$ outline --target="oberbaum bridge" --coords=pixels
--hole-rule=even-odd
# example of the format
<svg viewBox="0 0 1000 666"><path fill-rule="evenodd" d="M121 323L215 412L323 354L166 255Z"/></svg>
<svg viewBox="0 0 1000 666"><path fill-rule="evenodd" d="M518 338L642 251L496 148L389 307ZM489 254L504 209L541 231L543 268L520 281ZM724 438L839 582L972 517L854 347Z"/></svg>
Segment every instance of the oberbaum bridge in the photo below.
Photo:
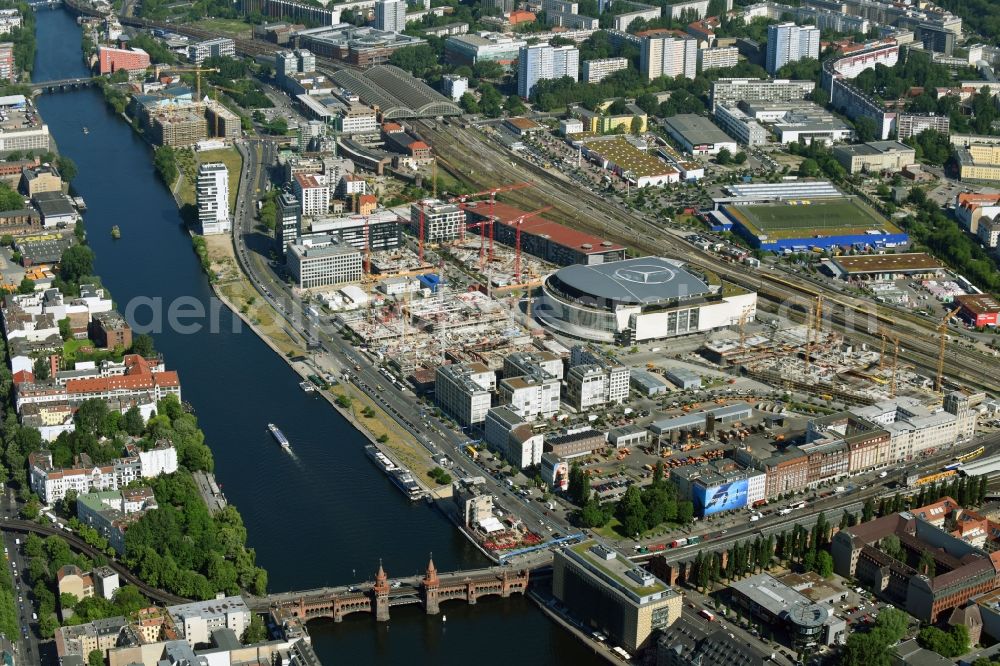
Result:
<svg viewBox="0 0 1000 666"><path fill-rule="evenodd" d="M251 609L258 612L270 611L293 616L304 622L319 618L330 618L339 623L347 615L360 612L371 613L377 621L389 621L391 607L410 605L422 605L427 615L439 614L441 603L455 599L474 605L478 599L492 595L506 598L514 594L524 594L528 586L530 568L497 567L438 574L431 557L425 574L390 580L380 561L374 581L347 587L331 587L312 590L272 594L265 597L244 597Z"/></svg>

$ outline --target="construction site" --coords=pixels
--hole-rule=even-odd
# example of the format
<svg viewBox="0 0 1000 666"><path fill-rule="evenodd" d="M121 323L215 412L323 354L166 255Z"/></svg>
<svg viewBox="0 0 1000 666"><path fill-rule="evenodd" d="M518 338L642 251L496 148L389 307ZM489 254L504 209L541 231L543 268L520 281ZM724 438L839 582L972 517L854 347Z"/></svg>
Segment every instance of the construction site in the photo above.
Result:
<svg viewBox="0 0 1000 666"><path fill-rule="evenodd" d="M523 320L507 300L498 300L478 291L452 292L441 286L435 294L420 298L408 297L382 305L339 315L342 321L370 351L405 375L410 375L422 366L433 368L447 360L455 361L478 360L498 369L502 367L503 357L530 344L533 336L523 325Z"/></svg>
<svg viewBox="0 0 1000 666"><path fill-rule="evenodd" d="M866 405L904 395L925 399L940 391L942 386L947 322L958 309L949 313L938 328L940 347L936 377L929 377L916 371L915 366L900 362L900 342L898 336L886 329L879 329L881 344L877 349L863 345L857 347L845 342L842 336L824 329L822 299L817 299L809 310L806 324L783 327L775 321L756 332L748 332L749 322L741 321L735 337L731 331L721 332L705 343L699 351L702 356L713 363L769 385L808 394L847 405Z"/></svg>

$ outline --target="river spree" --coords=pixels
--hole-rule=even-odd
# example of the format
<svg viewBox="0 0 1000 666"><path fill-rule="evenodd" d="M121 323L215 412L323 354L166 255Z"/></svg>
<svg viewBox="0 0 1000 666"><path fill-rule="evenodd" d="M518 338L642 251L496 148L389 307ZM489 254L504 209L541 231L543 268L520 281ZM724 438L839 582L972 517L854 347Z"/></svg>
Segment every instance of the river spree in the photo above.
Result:
<svg viewBox="0 0 1000 666"><path fill-rule="evenodd" d="M87 201L86 230L97 257L95 269L123 312L141 325L149 324L155 311L166 319L171 306L184 312L200 306L210 315L195 332L164 328L153 334L169 368L180 371L184 399L192 403L215 456L217 477L228 499L240 509L258 562L270 572L269 589L279 591L372 579L381 557L390 576L422 572L432 551L439 571L483 566L487 561L440 513L423 504L410 504L364 455L361 436L324 401L298 389L298 376L270 349L213 299L173 200L152 169L151 148L107 107L99 90L89 89L40 96L37 105L61 152L75 160L80 173L72 186ZM317 652L326 664L440 664L469 659L481 666L507 664L598 663L593 655L549 620L526 598L487 599L474 606L456 603L443 608L449 619L425 616L414 607L394 611L391 622L378 625L367 615L352 616L342 623L316 622L309 625ZM80 52L80 30L71 15L62 9L37 12L38 51L33 77L37 82L86 75ZM270 421L279 425L291 441L295 453L290 457L275 444L265 427ZM121 240L111 239L111 226L121 227Z"/></svg>

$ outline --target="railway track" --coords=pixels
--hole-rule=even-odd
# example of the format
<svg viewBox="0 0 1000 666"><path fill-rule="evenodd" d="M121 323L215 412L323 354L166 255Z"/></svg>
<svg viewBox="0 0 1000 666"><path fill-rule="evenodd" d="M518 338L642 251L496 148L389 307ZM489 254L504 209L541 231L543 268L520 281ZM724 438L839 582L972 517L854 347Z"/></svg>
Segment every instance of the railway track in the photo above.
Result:
<svg viewBox="0 0 1000 666"><path fill-rule="evenodd" d="M531 180L537 187L506 194L505 199L528 210L547 204L554 207L552 218L583 230L602 235L641 251L656 254L673 252L735 284L755 290L763 299L786 306L803 320L815 297L822 293L829 321L849 338L873 345L881 345L880 326L900 337L902 359L928 371L931 376L936 373L938 350L936 326L932 323L886 311L871 303L849 300L839 293L806 283L795 283L782 276L725 262L678 237L667 234L662 228L640 217L626 217L628 213L586 190L514 155L501 154L477 132L451 126L445 131L436 123L422 122L422 130L432 142L441 162L455 177L476 187ZM1000 394L1000 379L988 370L998 361L982 353L949 343L947 354L946 374L980 390ZM475 171L459 168L459 164L480 166ZM476 180L476 172L488 175Z"/></svg>

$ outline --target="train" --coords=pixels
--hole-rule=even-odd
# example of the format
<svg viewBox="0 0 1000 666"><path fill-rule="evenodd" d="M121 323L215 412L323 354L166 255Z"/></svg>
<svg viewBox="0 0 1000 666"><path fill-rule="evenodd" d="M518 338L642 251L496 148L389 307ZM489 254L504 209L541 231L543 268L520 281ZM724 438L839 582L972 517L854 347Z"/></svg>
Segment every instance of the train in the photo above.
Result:
<svg viewBox="0 0 1000 666"><path fill-rule="evenodd" d="M950 478L958 474L956 468L928 474L923 476L913 475L907 479L907 485L913 487L933 483Z"/></svg>
<svg viewBox="0 0 1000 666"><path fill-rule="evenodd" d="M953 461L961 463L965 463L977 458L985 453L985 446L981 446L976 449L968 453L953 458Z"/></svg>
<svg viewBox="0 0 1000 666"><path fill-rule="evenodd" d="M961 462L953 462L943 467L943 471L957 471L962 467L963 463Z"/></svg>

